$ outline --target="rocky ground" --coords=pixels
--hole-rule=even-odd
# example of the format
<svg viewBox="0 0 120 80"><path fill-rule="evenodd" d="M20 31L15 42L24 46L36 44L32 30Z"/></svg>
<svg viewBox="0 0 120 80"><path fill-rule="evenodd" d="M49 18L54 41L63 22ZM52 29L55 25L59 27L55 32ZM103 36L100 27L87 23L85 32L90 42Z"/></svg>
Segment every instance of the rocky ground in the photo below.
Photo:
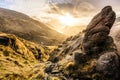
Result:
<svg viewBox="0 0 120 80"><path fill-rule="evenodd" d="M48 47L43 45L39 45L32 42L28 41L25 40L10 34L0 33L0 80L119 80L120 76L120 58L119 53L120 53L117 46L119 42L115 41L115 37L112 38L109 34L116 18L116 13L112 10L111 6L107 6L100 11L91 21L83 32L76 35L68 38L61 44L59 44L51 53L51 49L53 49L53 47Z"/></svg>

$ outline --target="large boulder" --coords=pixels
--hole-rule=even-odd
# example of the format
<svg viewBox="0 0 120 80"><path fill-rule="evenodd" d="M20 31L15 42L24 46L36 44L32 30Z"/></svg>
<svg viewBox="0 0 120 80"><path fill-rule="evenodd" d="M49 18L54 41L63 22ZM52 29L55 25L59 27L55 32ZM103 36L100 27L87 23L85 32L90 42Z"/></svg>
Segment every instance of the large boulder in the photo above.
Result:
<svg viewBox="0 0 120 80"><path fill-rule="evenodd" d="M83 41L83 48L85 53L87 54L91 54L91 56L97 55L96 56L98 57L98 61L96 57L96 59L97 63L96 61L96 72L100 74L101 75L102 75L107 78L110 79L118 80L120 75L120 67L119 69L120 65L118 51L115 44L114 43L113 38L109 36L110 31L113 24L115 22L116 16L115 12L112 10L111 6L105 6L107 7L103 8L101 12L95 16L87 27L88 28L84 31L85 33Z"/></svg>
<svg viewBox="0 0 120 80"><path fill-rule="evenodd" d="M101 56L100 57L97 62L96 70L100 72L106 76L106 77L110 77L110 76L115 78L113 79L118 79L120 75L120 71L119 73L120 69L119 66L120 68L120 63L119 65L120 61L119 63L119 58L117 54L114 52L107 52Z"/></svg>
<svg viewBox="0 0 120 80"><path fill-rule="evenodd" d="M83 46L85 53L94 53L98 52L96 53L102 52L104 47L106 43L106 41L109 41L110 37L108 36L111 28L116 18L115 12L112 10L111 6L106 6L106 7L102 9L102 11L95 16L89 24L84 32L85 32L84 38L83 41Z"/></svg>

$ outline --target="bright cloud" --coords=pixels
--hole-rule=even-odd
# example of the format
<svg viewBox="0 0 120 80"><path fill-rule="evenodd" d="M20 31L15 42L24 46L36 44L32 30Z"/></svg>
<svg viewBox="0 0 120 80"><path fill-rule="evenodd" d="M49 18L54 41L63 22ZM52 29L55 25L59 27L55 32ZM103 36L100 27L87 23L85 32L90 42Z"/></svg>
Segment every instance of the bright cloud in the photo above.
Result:
<svg viewBox="0 0 120 80"><path fill-rule="evenodd" d="M10 3L9 4L7 7L7 8L21 12L28 14L28 15L34 13L39 13L39 11L43 10L44 6L45 8L46 2L48 0L5 0L6 3ZM5 4L5 3L4 2L4 4Z"/></svg>

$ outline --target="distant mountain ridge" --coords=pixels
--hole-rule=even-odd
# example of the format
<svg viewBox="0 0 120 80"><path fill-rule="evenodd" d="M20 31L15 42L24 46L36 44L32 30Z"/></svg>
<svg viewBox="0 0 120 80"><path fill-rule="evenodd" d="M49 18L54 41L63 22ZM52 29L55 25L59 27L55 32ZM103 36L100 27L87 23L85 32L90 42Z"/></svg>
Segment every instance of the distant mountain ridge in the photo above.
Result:
<svg viewBox="0 0 120 80"><path fill-rule="evenodd" d="M2 32L14 34L22 38L38 43L42 43L48 45L54 45L60 42L64 39L64 35L50 28L41 22L37 21L22 13L11 10L6 9L2 8L0 8L0 31Z"/></svg>

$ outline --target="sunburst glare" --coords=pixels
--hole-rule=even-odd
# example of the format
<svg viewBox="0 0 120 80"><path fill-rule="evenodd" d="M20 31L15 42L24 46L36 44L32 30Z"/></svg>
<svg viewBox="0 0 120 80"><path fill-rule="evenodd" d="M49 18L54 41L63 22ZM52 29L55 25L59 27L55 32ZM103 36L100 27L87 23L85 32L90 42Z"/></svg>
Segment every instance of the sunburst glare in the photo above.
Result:
<svg viewBox="0 0 120 80"><path fill-rule="evenodd" d="M67 13L64 15L58 17L60 18L58 18L61 23L62 24L66 26L72 26L78 23L78 19L74 18L71 14Z"/></svg>

